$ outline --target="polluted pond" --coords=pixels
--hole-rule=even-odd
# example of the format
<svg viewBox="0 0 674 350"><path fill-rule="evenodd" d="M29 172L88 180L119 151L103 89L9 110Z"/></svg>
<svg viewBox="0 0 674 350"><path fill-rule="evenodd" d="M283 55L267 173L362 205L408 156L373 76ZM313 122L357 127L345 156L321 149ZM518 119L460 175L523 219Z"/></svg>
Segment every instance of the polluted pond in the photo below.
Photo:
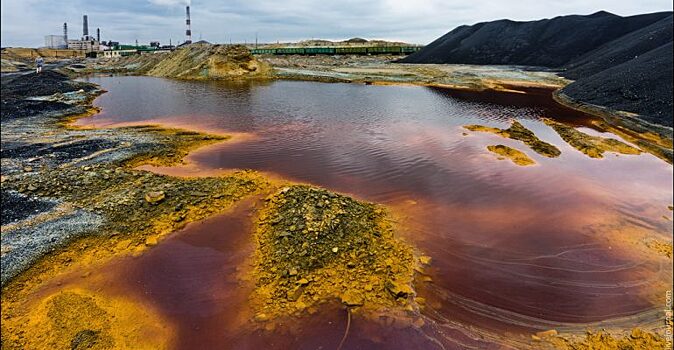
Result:
<svg viewBox="0 0 674 350"><path fill-rule="evenodd" d="M502 92L461 92L461 98L433 88L280 81L212 82L143 77L94 77L74 83L65 75L49 74L50 86L2 83L15 105L3 113L2 176L3 201L22 202L2 216L2 349L55 348L88 349L258 349L317 348L458 349L462 348L521 349L664 348L661 301L671 279L671 166L630 139L595 126L591 117L560 108L541 94L520 93L504 103ZM239 62L235 51L229 61L204 63L182 51L180 61L217 75L219 67ZM183 68L152 62L156 75L174 74ZM248 66L245 71L265 73L264 67ZM134 63L132 58L117 60L120 66ZM607 152L630 155L625 157L606 157Z"/></svg>

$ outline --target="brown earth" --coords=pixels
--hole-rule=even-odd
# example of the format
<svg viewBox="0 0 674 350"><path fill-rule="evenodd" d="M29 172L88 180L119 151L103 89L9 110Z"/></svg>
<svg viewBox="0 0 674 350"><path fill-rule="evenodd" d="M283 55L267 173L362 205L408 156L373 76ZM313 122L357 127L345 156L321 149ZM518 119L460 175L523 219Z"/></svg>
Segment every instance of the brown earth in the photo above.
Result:
<svg viewBox="0 0 674 350"><path fill-rule="evenodd" d="M523 166L533 165L536 163L524 153L516 149L503 145L491 145L486 147L488 150L500 156L499 160L500 159L510 159L514 163L518 165Z"/></svg>
<svg viewBox="0 0 674 350"><path fill-rule="evenodd" d="M134 55L125 57L100 60L90 71L97 72L113 72L137 74L161 77L166 77L182 79L201 80L233 79L240 78L263 78L270 77L272 69L269 65L256 59L245 46L236 45L232 46L228 45L192 44L168 53Z"/></svg>
<svg viewBox="0 0 674 350"><path fill-rule="evenodd" d="M527 129L517 121L513 121L512 125L507 129L501 129L477 125L467 125L463 128L473 131L489 132L503 137L515 140L520 141L527 145L534 151L539 154L549 158L557 158L561 153L558 148L548 143L541 140L531 131Z"/></svg>
<svg viewBox="0 0 674 350"><path fill-rule="evenodd" d="M256 249L253 276L256 281L256 287L251 299L257 320L264 321L281 316L287 316L332 300L339 300L348 307L374 311L385 309L414 310L414 291L412 287L413 272L416 265L412 247L394 237L392 224L382 208L325 190L302 185L283 188L267 199L268 203L259 216L256 234Z"/></svg>

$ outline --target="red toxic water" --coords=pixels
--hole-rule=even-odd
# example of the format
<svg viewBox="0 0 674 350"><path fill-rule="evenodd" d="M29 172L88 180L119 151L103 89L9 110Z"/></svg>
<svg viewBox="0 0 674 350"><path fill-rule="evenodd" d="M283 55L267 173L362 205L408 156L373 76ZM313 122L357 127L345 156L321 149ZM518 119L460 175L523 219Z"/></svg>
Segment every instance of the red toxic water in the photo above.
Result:
<svg viewBox="0 0 674 350"><path fill-rule="evenodd" d="M230 169L254 169L288 179L309 183L389 206L400 219L400 235L433 259L427 282L418 282L418 293L428 300L423 325L393 327L385 322L373 322L355 316L344 348L427 348L496 347L503 339L544 329L582 327L594 322L630 327L640 322L653 322L672 277L671 260L647 247L650 240L671 241L672 166L649 154L618 156L607 152L603 159L592 159L568 145L540 119L545 116L577 127L588 134L619 138L590 128L589 117L553 104L549 91L535 90L525 94L483 93L456 93L431 88L297 82L243 83L182 82L148 77L90 78L109 92L95 100L103 112L78 123L100 127L136 123L160 123L249 136L196 151L188 157L192 175ZM139 258L124 264L124 274L114 273L114 283L142 296L178 325L178 348L334 348L343 336L348 314L338 305L328 306L313 315L291 320L273 331L252 331L243 326L250 315L245 303L248 291L235 276L251 252L249 207L245 203L238 212L189 226ZM506 129L516 119L542 139L558 147L562 153L557 159L540 156L519 142L491 134L467 131L461 126L473 123ZM503 144L521 150L537 163L523 168L489 153L485 146ZM155 169L170 174L190 173L190 169Z"/></svg>

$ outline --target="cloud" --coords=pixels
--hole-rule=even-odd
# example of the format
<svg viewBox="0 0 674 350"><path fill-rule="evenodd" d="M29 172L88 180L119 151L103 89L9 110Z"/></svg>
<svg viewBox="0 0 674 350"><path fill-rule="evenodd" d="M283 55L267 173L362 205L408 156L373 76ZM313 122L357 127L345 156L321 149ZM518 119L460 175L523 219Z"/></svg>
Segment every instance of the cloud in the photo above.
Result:
<svg viewBox="0 0 674 350"><path fill-rule="evenodd" d="M622 15L671 10L671 0L622 1L618 0L521 0L514 2L495 0L450 1L444 0L343 0L339 1L321 0L226 0L196 0L191 4L193 39L201 38L213 42L253 42L257 34L260 42L292 41L315 38L338 39L357 37L397 40L425 44L460 25L506 18L517 20L532 20L570 14L589 14L602 9ZM88 13L91 30L100 27L103 39L132 43L137 39L144 44L154 39L166 44L170 39L175 43L184 40L184 6L188 0L123 0L107 1L85 0L0 0L2 7L1 37L3 46L42 46L44 34L60 34L63 22L68 22L72 38L81 35L81 16Z"/></svg>
<svg viewBox="0 0 674 350"><path fill-rule="evenodd" d="M191 1L187 0L147 0L152 4L162 6L170 6L168 7L182 6L189 5Z"/></svg>

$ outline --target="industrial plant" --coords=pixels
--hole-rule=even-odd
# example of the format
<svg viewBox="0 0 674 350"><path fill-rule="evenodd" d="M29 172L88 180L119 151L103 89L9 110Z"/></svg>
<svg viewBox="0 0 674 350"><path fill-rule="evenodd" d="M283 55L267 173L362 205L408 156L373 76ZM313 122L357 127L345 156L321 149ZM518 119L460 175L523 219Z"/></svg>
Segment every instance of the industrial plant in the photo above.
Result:
<svg viewBox="0 0 674 350"><path fill-rule="evenodd" d="M137 41L134 45L128 44L121 44L117 41L101 41L101 28L96 28L96 35L94 36L89 34L89 20L88 15L84 14L82 20L82 36L78 39L70 39L68 32L68 23L63 23L63 35L46 35L44 38L44 47L52 49L62 49L75 50L84 52L87 57L118 57L146 53L154 53L172 51L177 47L171 44L167 45L162 45L157 41L153 41L148 45L139 45ZM190 6L186 6L186 22L185 41L177 46L184 46L192 43L191 26Z"/></svg>

